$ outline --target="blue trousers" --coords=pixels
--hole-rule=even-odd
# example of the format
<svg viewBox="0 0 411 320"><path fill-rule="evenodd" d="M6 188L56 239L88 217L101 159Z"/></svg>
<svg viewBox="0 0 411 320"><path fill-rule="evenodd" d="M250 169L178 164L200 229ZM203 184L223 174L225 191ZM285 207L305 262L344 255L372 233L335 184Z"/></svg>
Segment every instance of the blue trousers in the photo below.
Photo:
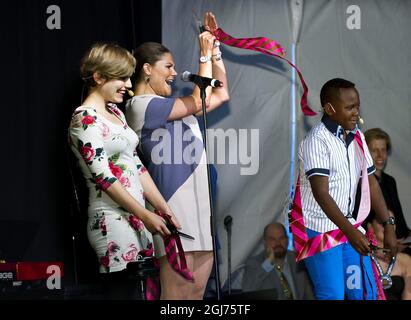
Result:
<svg viewBox="0 0 411 320"><path fill-rule="evenodd" d="M315 291L316 298L320 300L344 300L345 297L350 300L363 300L365 295L365 300L376 300L377 291L372 268L370 256L362 256L362 265L360 261L360 254L347 242L317 254L305 259L305 265L311 278ZM309 239L320 233L307 229ZM366 290L364 291L364 283Z"/></svg>

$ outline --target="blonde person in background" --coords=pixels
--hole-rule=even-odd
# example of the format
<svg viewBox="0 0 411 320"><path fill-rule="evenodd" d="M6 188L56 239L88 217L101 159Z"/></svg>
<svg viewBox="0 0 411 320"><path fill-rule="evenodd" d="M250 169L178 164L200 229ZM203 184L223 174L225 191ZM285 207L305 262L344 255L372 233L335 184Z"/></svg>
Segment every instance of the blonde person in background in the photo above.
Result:
<svg viewBox="0 0 411 320"><path fill-rule="evenodd" d="M401 244L401 242L405 239L411 236L411 231L407 225L403 212L397 189L395 178L385 172L386 164L387 166L388 156L391 152L392 148L390 136L386 132L379 128L373 128L368 130L364 133L366 141L376 169L375 176L381 189L385 201L389 210L393 213L396 224L396 235L399 241L398 250L411 255L411 250L409 247L410 243Z"/></svg>

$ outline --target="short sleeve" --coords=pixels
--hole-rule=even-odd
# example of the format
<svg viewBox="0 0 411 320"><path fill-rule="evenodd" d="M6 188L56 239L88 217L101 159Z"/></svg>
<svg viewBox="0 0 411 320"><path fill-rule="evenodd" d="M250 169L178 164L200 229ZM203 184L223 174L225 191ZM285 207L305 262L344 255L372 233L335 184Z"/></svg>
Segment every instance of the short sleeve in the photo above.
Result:
<svg viewBox="0 0 411 320"><path fill-rule="evenodd" d="M77 121L73 121L69 129L70 144L75 151L77 157L85 162L91 173L92 181L96 185L96 189L105 190L111 186L117 179L112 173L109 167L107 156L104 149L103 134L103 129L98 120L96 112L92 109L83 110L77 111L73 117ZM75 123L81 124L78 127Z"/></svg>
<svg viewBox="0 0 411 320"><path fill-rule="evenodd" d="M362 132L360 134L363 144L365 159L366 157L367 171L368 175L369 175L373 174L376 170L375 166L374 165L372 157L370 153L364 136Z"/></svg>
<svg viewBox="0 0 411 320"><path fill-rule="evenodd" d="M142 131L151 132L156 129L161 128L165 128L170 114L174 105L175 98L165 98L157 96L136 96L127 102L126 107L126 117L128 125L135 131L141 139Z"/></svg>
<svg viewBox="0 0 411 320"><path fill-rule="evenodd" d="M329 149L325 143L325 142L318 138L313 136L311 136L304 140L301 146L300 155L302 159L306 176L309 178L314 175L329 176L330 172L330 164L329 166L330 156Z"/></svg>
<svg viewBox="0 0 411 320"><path fill-rule="evenodd" d="M150 100L147 106L144 122L144 128L148 130L153 130L158 128L165 127L166 123L168 122L168 118L171 112L175 102L175 98L154 98Z"/></svg>

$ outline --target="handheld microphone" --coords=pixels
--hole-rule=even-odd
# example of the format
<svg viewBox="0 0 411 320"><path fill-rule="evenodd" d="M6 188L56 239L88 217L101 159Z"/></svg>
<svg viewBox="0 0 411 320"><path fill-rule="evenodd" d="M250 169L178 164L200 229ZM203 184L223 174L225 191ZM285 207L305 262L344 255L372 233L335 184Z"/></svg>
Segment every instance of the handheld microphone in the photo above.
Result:
<svg viewBox="0 0 411 320"><path fill-rule="evenodd" d="M224 86L223 85L223 84L220 80L204 77L203 77L186 71L182 73L181 78L183 81L188 82L192 82L201 87L211 86L215 88Z"/></svg>

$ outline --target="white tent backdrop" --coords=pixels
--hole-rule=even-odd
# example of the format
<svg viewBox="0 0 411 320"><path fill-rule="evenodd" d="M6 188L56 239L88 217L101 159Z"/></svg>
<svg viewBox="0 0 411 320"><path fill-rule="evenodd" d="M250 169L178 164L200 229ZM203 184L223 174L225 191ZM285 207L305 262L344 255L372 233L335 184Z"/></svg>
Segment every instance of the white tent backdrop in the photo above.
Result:
<svg viewBox="0 0 411 320"><path fill-rule="evenodd" d="M297 65L302 72L309 88L309 102L314 110L320 111L319 94L322 85L331 78L342 77L355 82L360 94L362 115L365 120L365 128L380 127L390 134L394 148L385 171L396 178L406 220L411 226L411 200L410 139L411 135L410 80L411 65L408 60L411 55L410 33L411 27L411 1L361 0L354 1L294 0L304 5L302 12L302 23L297 51ZM227 256L226 233L222 222L227 215L233 216L232 235L232 271L261 248L261 238L264 226L275 219L284 223L288 195L291 141L290 137L291 69L286 62L251 51L222 46L223 57L228 73L231 101L208 115L209 128L235 129L238 135L240 129L248 129L247 139L237 140L238 145L250 144L251 129L259 129L259 154L258 173L254 175L241 175L241 168L247 167L238 160L238 164L216 164L218 175L218 197L215 209L218 238L221 245L220 258L220 277L223 282L227 277ZM165 0L163 4L162 42L172 51L178 72L186 70L196 73L198 69L198 34L192 13L193 9L201 19L205 11L213 11L223 30L235 37L251 37L264 36L277 40L290 53L293 34L290 2L286 0L194 0ZM312 118L303 117L299 108L298 96L298 143L310 127L320 119L320 115ZM350 30L347 26L347 20L352 21L354 12L346 10L353 3L360 9L360 26L358 19L354 21L361 28ZM192 86L177 80L174 95L184 94Z"/></svg>

